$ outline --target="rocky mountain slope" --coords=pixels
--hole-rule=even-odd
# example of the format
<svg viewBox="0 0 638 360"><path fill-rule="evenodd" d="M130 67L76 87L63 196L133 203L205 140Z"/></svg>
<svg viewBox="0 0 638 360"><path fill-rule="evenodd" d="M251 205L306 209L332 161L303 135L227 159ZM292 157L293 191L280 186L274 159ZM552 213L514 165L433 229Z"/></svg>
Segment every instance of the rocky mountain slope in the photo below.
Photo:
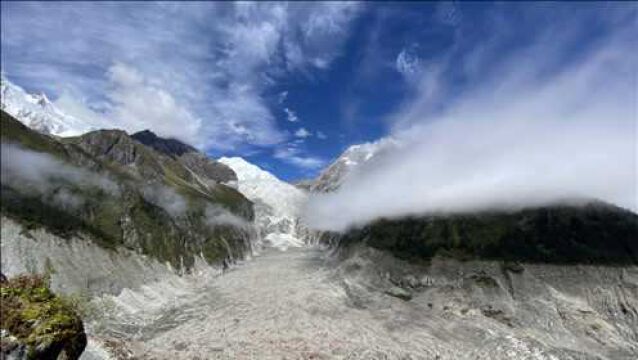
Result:
<svg viewBox="0 0 638 360"><path fill-rule="evenodd" d="M228 166L234 170L238 178L238 190L250 199L255 204L255 216L257 224L265 243L283 248L302 245L304 242L299 231L298 220L301 207L306 199L305 192L292 185L282 181L270 173L252 164L241 158L235 157L231 158L222 158L218 161Z"/></svg>
<svg viewBox="0 0 638 360"><path fill-rule="evenodd" d="M191 146L183 143L175 139L163 139L148 130L131 134L132 138L145 145L152 148L161 153L174 159L190 170L193 174L201 182L206 183L211 180L215 182L207 185L214 185L216 183L233 184L237 181L237 176L232 169L220 162L216 161L201 153Z"/></svg>
<svg viewBox="0 0 638 360"><path fill-rule="evenodd" d="M77 137L57 140L29 129L7 114L2 112L2 215L20 223L27 229L43 228L60 237L85 237L105 248L116 249L123 247L170 264L177 269L188 270L200 256L211 263L227 258L241 258L250 248L249 240L253 233L251 222L254 216L251 202L233 188L220 184L213 185L214 179L205 184L188 168L177 161L138 142L122 131L104 130L93 132Z"/></svg>

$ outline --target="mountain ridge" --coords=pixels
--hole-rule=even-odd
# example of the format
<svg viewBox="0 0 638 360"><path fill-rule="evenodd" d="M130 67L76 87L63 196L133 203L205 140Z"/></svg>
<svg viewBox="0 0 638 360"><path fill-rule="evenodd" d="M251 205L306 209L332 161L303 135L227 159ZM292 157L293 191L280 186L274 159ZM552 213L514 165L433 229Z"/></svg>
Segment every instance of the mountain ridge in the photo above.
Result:
<svg viewBox="0 0 638 360"><path fill-rule="evenodd" d="M164 154L174 159L186 167L198 176L204 179L211 179L218 183L232 184L237 181L237 176L231 168L222 163L211 158L200 152L192 146L173 138L163 138L158 136L149 130L144 130L131 135L131 138Z"/></svg>
<svg viewBox="0 0 638 360"><path fill-rule="evenodd" d="M210 263L218 262L227 257L240 258L250 251L251 223L254 215L251 202L233 188L220 184L210 187L197 181L187 169L176 161L134 140L121 130L104 130L92 132L78 137L58 140L31 130L2 111L3 176L2 187L2 214L20 222L27 227L43 227L63 236L84 233L99 244L108 248L126 247L170 263L176 268L190 269L197 257L203 256ZM19 157L26 157L40 161L40 168L23 170ZM103 188L102 181L110 184L108 188ZM65 203L58 202L62 195Z"/></svg>

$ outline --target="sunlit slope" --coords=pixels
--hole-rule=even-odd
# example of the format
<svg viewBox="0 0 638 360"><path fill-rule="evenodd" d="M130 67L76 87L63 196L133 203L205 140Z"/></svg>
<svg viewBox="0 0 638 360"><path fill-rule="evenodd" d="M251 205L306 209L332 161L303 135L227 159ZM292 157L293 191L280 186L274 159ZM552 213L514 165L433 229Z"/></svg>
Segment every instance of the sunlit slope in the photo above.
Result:
<svg viewBox="0 0 638 360"><path fill-rule="evenodd" d="M249 247L248 240L252 233L250 223L253 217L252 204L236 190L221 184L214 186L199 184L188 169L179 163L133 140L125 132L108 130L89 133L79 137L58 140L31 130L2 111L2 144L3 148L2 185L2 214L23 224L28 228L43 227L59 235L67 236L83 234L104 247L113 248L123 246L171 263L176 267L191 267L195 257L202 254L208 262L218 261L226 257L240 257ZM20 163L25 156L36 163Z"/></svg>

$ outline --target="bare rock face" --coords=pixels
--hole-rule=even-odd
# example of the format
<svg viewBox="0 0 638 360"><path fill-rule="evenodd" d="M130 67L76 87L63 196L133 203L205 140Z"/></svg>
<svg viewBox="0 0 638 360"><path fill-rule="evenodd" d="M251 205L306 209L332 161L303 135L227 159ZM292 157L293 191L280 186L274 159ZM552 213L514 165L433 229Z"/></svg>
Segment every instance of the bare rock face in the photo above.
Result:
<svg viewBox="0 0 638 360"><path fill-rule="evenodd" d="M174 159L189 169L204 181L209 180L219 183L227 183L237 181L237 177L233 170L227 166L210 158L193 147L180 141L175 139L159 137L148 129L131 135L132 138L145 145L161 153Z"/></svg>
<svg viewBox="0 0 638 360"><path fill-rule="evenodd" d="M82 135L82 136L70 139L69 142L77 145L83 150L96 157L100 160L113 162L124 166L133 173L150 180L158 180L164 173L160 159L131 138L126 132L119 130L99 130Z"/></svg>
<svg viewBox="0 0 638 360"><path fill-rule="evenodd" d="M426 339L440 354L440 359L498 359L515 358L562 359L634 359L638 353L638 269L636 265L517 263L515 267L510 263L494 260L474 260L460 261L449 257L437 256L426 262L416 262L397 259L388 252L360 245L342 251L337 267L352 303L360 309L379 313L391 307L395 321L386 325L412 333L420 333L415 339Z"/></svg>
<svg viewBox="0 0 638 360"><path fill-rule="evenodd" d="M139 142L152 148L159 152L170 156L174 156L178 157L189 152L198 152L195 148L178 140L169 138L161 138L149 130L145 130L133 134L131 137Z"/></svg>
<svg viewBox="0 0 638 360"><path fill-rule="evenodd" d="M203 179L210 179L218 183L231 183L237 181L237 176L231 168L222 163L213 160L198 152L187 152L176 159Z"/></svg>

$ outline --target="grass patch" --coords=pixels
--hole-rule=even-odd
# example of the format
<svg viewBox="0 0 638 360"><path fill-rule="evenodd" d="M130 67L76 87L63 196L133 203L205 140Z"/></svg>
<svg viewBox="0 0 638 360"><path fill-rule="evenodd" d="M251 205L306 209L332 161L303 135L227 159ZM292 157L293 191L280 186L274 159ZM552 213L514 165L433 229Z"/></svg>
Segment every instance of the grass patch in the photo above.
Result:
<svg viewBox="0 0 638 360"><path fill-rule="evenodd" d="M21 275L0 283L0 295L2 302L2 315L0 319L0 327L8 331L10 335L14 336L20 344L26 347L28 359L55 359L62 351L70 359L77 359L83 351L87 341L82 322L74 304L62 297L56 295L49 289L49 276L35 275Z"/></svg>

